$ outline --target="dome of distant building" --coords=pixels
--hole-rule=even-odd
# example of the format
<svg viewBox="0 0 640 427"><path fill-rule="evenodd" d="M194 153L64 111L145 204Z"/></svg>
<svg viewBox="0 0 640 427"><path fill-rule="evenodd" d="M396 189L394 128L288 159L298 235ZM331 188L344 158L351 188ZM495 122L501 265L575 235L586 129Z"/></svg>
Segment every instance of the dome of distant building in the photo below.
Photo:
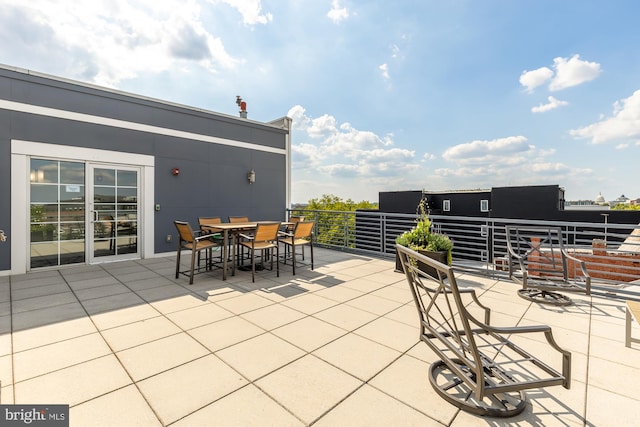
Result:
<svg viewBox="0 0 640 427"><path fill-rule="evenodd" d="M595 199L595 203L598 204L604 203L606 202L603 196L602 196L600 192L597 197Z"/></svg>

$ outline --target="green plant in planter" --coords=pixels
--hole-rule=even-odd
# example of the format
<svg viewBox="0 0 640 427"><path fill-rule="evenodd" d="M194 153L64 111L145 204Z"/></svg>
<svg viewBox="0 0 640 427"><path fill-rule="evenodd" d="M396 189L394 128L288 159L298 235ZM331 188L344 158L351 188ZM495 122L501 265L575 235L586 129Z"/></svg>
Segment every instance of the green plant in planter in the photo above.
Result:
<svg viewBox="0 0 640 427"><path fill-rule="evenodd" d="M402 234L396 238L396 243L416 251L447 252L447 264L451 266L452 260L452 255L453 243L449 237L443 234L432 232L431 227L431 221L428 214L427 201L423 199L419 204L417 210L418 217L416 221L416 225L410 230Z"/></svg>

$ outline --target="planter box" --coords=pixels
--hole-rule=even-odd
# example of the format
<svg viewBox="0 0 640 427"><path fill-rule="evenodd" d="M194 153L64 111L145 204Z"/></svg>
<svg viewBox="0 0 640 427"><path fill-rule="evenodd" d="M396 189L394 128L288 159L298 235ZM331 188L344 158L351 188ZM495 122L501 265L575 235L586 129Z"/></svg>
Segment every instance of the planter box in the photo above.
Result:
<svg viewBox="0 0 640 427"><path fill-rule="evenodd" d="M417 250L417 252L428 257L446 265L447 265L447 251L440 251L436 252L424 250ZM437 273L435 269L421 262L418 262L418 266L419 270L424 272L429 275L435 277ZM396 265L395 272L403 272L402 266L400 262L399 256L396 250Z"/></svg>

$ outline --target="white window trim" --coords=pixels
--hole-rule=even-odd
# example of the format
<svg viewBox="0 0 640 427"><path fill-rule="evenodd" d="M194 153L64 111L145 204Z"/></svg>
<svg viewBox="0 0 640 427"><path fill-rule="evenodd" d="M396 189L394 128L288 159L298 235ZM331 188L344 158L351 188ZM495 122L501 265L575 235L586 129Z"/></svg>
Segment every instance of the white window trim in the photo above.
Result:
<svg viewBox="0 0 640 427"><path fill-rule="evenodd" d="M489 212L489 201L486 199L484 199L480 201L480 211L483 212Z"/></svg>
<svg viewBox="0 0 640 427"><path fill-rule="evenodd" d="M443 211L445 212L449 212L451 209L450 205L450 201L448 198L447 200L443 200Z"/></svg>

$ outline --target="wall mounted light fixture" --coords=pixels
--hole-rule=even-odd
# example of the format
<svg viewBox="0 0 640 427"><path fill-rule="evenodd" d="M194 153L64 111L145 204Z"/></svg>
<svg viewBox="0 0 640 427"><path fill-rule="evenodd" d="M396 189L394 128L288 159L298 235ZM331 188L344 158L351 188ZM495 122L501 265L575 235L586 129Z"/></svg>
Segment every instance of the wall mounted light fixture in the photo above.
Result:
<svg viewBox="0 0 640 427"><path fill-rule="evenodd" d="M180 169L176 167L172 169L172 175L177 176L180 174Z"/></svg>
<svg viewBox="0 0 640 427"><path fill-rule="evenodd" d="M249 182L249 184L253 184L255 181L256 175L254 170L253 169L247 174L247 178Z"/></svg>

